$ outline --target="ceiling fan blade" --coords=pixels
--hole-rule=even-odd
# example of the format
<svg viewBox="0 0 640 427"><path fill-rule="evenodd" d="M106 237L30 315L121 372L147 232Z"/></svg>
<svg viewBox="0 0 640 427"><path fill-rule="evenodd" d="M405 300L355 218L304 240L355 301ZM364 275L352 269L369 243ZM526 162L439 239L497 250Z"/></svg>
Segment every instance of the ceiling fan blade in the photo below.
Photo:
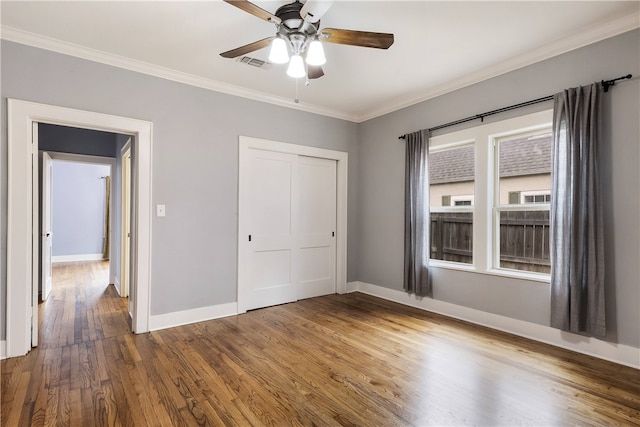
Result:
<svg viewBox="0 0 640 427"><path fill-rule="evenodd" d="M394 43L394 35L389 33L382 33L340 29L330 28L326 28L321 31L321 40L331 43L365 47L383 49L387 49Z"/></svg>
<svg viewBox="0 0 640 427"><path fill-rule="evenodd" d="M281 24L281 19L269 12L246 0L223 0L229 4L230 4L263 20L277 24Z"/></svg>
<svg viewBox="0 0 640 427"><path fill-rule="evenodd" d="M308 65L307 76L310 79L316 79L321 77L325 74L321 66L318 66Z"/></svg>
<svg viewBox="0 0 640 427"><path fill-rule="evenodd" d="M275 37L270 37L233 49L222 53L219 55L225 58L234 58L260 49L269 46L271 42Z"/></svg>
<svg viewBox="0 0 640 427"><path fill-rule="evenodd" d="M331 6L334 0L307 0L304 5L300 11L301 16L306 22L314 23L318 22L321 18Z"/></svg>

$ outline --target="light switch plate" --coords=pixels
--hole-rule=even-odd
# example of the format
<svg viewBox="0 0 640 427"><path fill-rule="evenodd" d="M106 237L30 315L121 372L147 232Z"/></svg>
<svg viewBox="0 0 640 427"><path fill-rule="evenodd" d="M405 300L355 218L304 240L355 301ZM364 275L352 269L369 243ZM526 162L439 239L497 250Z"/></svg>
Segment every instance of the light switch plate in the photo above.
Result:
<svg viewBox="0 0 640 427"><path fill-rule="evenodd" d="M159 203L156 207L156 213L157 217L165 217L165 205L161 205Z"/></svg>

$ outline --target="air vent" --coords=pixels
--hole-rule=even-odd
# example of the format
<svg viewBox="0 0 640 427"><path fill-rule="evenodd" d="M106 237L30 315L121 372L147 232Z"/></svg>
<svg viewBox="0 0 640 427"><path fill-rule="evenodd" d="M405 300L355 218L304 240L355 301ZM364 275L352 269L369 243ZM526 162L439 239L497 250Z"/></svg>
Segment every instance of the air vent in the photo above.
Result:
<svg viewBox="0 0 640 427"><path fill-rule="evenodd" d="M272 64L266 61L259 59L247 56L240 56L236 61L255 67L264 69L268 69L270 68Z"/></svg>

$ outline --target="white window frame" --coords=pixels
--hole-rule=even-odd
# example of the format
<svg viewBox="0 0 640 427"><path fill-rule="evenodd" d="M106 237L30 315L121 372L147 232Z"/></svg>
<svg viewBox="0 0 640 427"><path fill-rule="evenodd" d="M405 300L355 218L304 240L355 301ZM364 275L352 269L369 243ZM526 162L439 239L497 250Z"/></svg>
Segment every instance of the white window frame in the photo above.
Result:
<svg viewBox="0 0 640 427"><path fill-rule="evenodd" d="M429 143L429 154L469 147L475 147L476 142L475 139L463 138L450 138L448 134L443 136L430 138ZM474 204L475 195L450 196L450 206L438 206L430 207L429 218L429 227L430 225L430 218L432 213L456 213L465 212L474 213ZM475 243L475 214L473 217L474 231L472 249L472 263L466 263L436 259L429 258L430 265L452 266L462 269L466 269L473 268L476 248ZM471 200L472 204L469 206L455 206L454 202L457 200ZM428 254L431 255L431 246ZM474 183L474 194L476 192ZM477 152L473 155L477 157ZM477 164L477 158L475 163Z"/></svg>
<svg viewBox="0 0 640 427"><path fill-rule="evenodd" d="M519 276L530 277L540 277L538 278L549 280L550 275L545 273L532 272L515 269L511 269L500 266L500 216L501 212L512 211L550 211L550 203L524 203L524 195L531 195L548 194L550 191L531 191L521 192L520 204L500 204L499 148L500 141L511 139L515 137L523 137L540 133L542 131L550 132L552 126L551 122L545 122L523 128L518 128L489 137L491 141L490 146L493 152L493 167L494 173L493 177L494 193L492 208L493 220L492 224L493 232L493 241L492 248L493 252L491 269L500 272L510 272Z"/></svg>
<svg viewBox="0 0 640 427"><path fill-rule="evenodd" d="M469 264L430 259L430 266L469 271L485 274L526 279L546 283L550 281L549 275L524 271L499 268L494 267L496 258L499 266L499 246L495 246L496 242L496 214L494 210L494 198L498 191L499 173L496 169L495 156L495 140L508 136L540 131L551 126L554 111L550 109L496 122L485 124L471 128L432 137L429 142L431 153L473 144L475 148L475 168L474 205L468 206L432 207L429 212L450 212L473 211L473 263ZM533 203L525 206L541 210L548 209L548 204ZM522 210L522 203L501 208L505 209Z"/></svg>

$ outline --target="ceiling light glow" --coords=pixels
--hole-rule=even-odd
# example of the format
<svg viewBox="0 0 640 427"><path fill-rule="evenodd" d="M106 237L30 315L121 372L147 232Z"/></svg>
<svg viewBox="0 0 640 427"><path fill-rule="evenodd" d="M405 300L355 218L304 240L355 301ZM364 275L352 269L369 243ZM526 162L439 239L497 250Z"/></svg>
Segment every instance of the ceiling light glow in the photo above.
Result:
<svg viewBox="0 0 640 427"><path fill-rule="evenodd" d="M323 48L322 43L316 39L311 42L309 46L307 54L306 59L307 64L315 66L320 66L326 63L326 59Z"/></svg>
<svg viewBox="0 0 640 427"><path fill-rule="evenodd" d="M273 40L269 57L269 61L276 64L284 64L289 61L289 57L287 48L285 40L279 37L278 37Z"/></svg>
<svg viewBox="0 0 640 427"><path fill-rule="evenodd" d="M287 75L294 78L300 78L306 75L305 69L304 62L301 56L296 54L292 56L290 60L289 65L287 72Z"/></svg>

